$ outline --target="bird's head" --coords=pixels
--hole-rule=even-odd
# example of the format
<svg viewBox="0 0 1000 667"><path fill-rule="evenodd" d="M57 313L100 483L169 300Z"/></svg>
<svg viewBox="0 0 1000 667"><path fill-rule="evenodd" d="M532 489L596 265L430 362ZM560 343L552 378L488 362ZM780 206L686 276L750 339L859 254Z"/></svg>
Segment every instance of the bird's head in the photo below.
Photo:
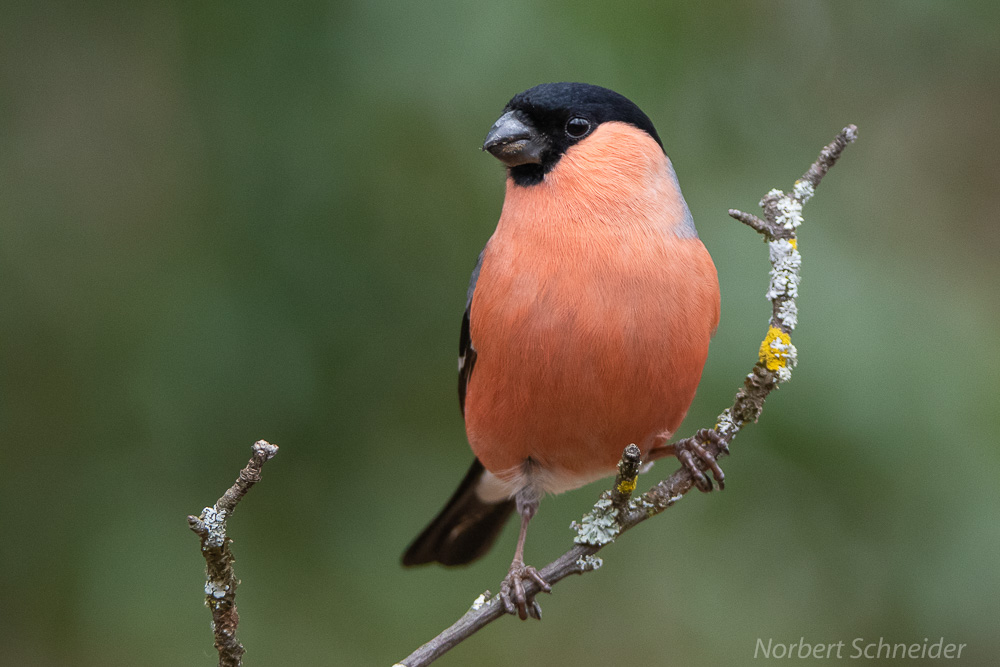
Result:
<svg viewBox="0 0 1000 667"><path fill-rule="evenodd" d="M531 185L541 182L569 149L590 137L602 123L615 122L624 123L646 133L662 148L662 143L650 119L629 99L611 90L593 85L578 83L550 83L536 86L513 97L487 135L483 147L509 168L511 177L517 185Z"/></svg>

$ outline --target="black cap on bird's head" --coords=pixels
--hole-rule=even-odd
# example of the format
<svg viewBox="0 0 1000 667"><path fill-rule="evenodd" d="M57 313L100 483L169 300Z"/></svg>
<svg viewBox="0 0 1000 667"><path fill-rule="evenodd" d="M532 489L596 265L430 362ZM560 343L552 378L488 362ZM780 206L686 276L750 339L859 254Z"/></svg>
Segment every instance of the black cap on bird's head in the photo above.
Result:
<svg viewBox="0 0 1000 667"><path fill-rule="evenodd" d="M611 90L593 85L578 83L552 83L538 85L513 97L487 135L483 148L509 167L511 176L517 185L529 185L541 182L544 177L556 164L568 148L586 137L602 122L617 121L632 125L646 132L662 147L662 143L649 118L629 99Z"/></svg>

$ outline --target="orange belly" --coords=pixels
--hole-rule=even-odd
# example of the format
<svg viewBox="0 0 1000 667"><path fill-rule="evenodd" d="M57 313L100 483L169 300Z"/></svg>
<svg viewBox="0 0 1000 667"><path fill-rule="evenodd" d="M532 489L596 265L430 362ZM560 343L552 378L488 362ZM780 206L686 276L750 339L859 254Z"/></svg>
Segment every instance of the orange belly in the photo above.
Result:
<svg viewBox="0 0 1000 667"><path fill-rule="evenodd" d="M545 490L566 490L613 472L625 446L635 442L645 453L677 430L694 396L719 314L718 284L714 264L699 240L654 232L639 235L577 238L563 233L510 243L498 233L486 249L471 308L471 337L478 356L467 388L465 414L468 437L473 451L487 469L500 476L521 468L529 458L538 468L565 480Z"/></svg>

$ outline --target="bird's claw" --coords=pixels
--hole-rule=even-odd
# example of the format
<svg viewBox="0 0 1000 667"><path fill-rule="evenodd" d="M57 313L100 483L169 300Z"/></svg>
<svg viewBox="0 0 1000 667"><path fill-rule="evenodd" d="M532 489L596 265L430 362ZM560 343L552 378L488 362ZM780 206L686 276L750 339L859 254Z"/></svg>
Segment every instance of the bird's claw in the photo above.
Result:
<svg viewBox="0 0 1000 667"><path fill-rule="evenodd" d="M539 591L550 593L552 588L540 575L534 567L525 565L522 561L516 560L512 562L508 574L502 582L499 595L504 606L505 612L512 615L516 613L521 620L526 620L529 616L536 619L541 620L541 609L535 598L535 594L526 594L523 582L526 578L537 583Z"/></svg>
<svg viewBox="0 0 1000 667"><path fill-rule="evenodd" d="M720 489L724 489L725 476L713 453L704 447L702 443L711 443L721 446L726 450L717 433L711 429L700 429L694 436L674 443L676 456L691 474L694 482L698 489L704 492L710 492L713 488L711 478L706 476L699 465L699 460L707 469L711 471Z"/></svg>

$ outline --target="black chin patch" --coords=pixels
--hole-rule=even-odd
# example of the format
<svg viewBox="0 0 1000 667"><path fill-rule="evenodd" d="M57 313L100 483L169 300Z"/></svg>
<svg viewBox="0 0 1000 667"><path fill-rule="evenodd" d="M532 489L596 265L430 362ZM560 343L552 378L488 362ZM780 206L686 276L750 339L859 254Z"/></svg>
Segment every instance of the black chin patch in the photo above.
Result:
<svg viewBox="0 0 1000 667"><path fill-rule="evenodd" d="M520 186L528 186L538 184L543 180L546 173L554 166L555 161L547 168L541 164L529 164L521 165L511 168L509 172L510 176L514 183Z"/></svg>

